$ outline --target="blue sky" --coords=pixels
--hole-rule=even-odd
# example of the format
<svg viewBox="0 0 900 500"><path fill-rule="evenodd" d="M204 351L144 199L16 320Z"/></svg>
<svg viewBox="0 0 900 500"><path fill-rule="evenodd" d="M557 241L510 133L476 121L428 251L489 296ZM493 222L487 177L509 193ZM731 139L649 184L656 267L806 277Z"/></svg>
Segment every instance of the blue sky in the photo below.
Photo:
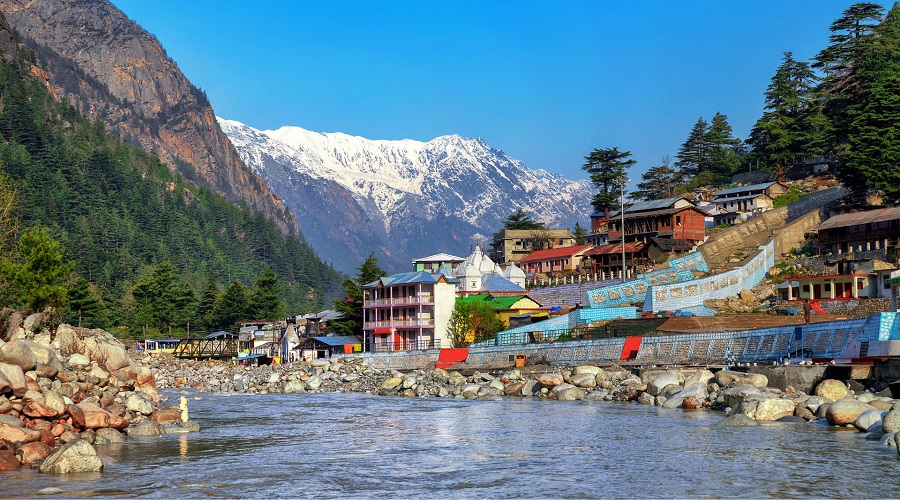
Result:
<svg viewBox="0 0 900 500"><path fill-rule="evenodd" d="M631 151L638 162L630 174L633 183L665 155L673 156L699 117L710 119L717 111L726 114L738 137L745 138L762 112L764 92L785 51L792 51L797 59L808 60L827 44L829 24L853 3L819 0L731 2L495 1L413 2L293 1L244 2L196 0L112 0L127 15L156 36L189 79L207 93L217 114L265 130L291 124L319 132L342 132L374 139L413 139L425 141L447 133L481 138L532 168L541 168L576 179L585 177L582 158L594 148L616 147Z"/></svg>

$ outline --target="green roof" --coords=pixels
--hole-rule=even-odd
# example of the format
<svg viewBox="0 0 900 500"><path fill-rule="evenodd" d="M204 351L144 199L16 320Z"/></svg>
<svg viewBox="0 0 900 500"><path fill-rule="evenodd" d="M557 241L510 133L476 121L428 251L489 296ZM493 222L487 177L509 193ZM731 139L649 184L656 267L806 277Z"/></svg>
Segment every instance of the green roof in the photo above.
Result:
<svg viewBox="0 0 900 500"><path fill-rule="evenodd" d="M477 301L483 301L488 303L496 309L509 309L517 302L527 295L504 296L494 297L489 294L474 294L467 297L456 299L465 303L469 303Z"/></svg>

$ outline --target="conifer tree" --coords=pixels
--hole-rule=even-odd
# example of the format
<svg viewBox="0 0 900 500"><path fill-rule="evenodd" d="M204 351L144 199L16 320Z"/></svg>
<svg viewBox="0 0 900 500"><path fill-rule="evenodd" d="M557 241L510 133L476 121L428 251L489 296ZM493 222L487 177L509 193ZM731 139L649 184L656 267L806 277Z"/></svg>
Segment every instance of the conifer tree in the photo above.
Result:
<svg viewBox="0 0 900 500"><path fill-rule="evenodd" d="M544 229L546 225L542 222L536 221L521 208L518 208L516 212L507 217L504 222L504 228L508 230L523 230Z"/></svg>
<svg viewBox="0 0 900 500"><path fill-rule="evenodd" d="M581 169L588 173L593 187L597 190L591 201L592 207L599 212L605 212L608 218L610 208L619 206L618 202L621 183L625 181L628 169L637 162L631 158L631 151L619 151L616 147L604 149L595 149L585 158L586 162Z"/></svg>
<svg viewBox="0 0 900 500"><path fill-rule="evenodd" d="M661 161L660 165L652 167L642 175L642 181L637 186L638 190L631 195L632 198L645 201L668 198L674 196L675 189L677 184L677 171L670 165L671 159L667 154Z"/></svg>
<svg viewBox="0 0 900 500"><path fill-rule="evenodd" d="M764 160L768 171L781 174L784 168L797 159L812 153L810 135L814 129L809 122L811 93L815 82L815 76L808 63L795 60L791 52L786 52L765 93L765 112L753 127L748 141L753 147L757 156Z"/></svg>
<svg viewBox="0 0 900 500"><path fill-rule="evenodd" d="M575 240L576 244L581 245L585 243L585 239L588 234L588 230L581 226L579 222L576 221L573 231L573 237Z"/></svg>
<svg viewBox="0 0 900 500"><path fill-rule="evenodd" d="M343 317L331 322L329 330L342 335L363 335L363 286L387 275L379 266L373 252L370 255L358 269L359 273L356 279L347 278L343 280L342 285L345 295L344 299L336 299L333 303L335 311L341 313Z"/></svg>
<svg viewBox="0 0 900 500"><path fill-rule="evenodd" d="M4 257L0 263L0 278L3 282L3 291L9 304L29 312L40 312L49 307L58 308L64 305L66 300L66 289L64 281L75 266L73 262L64 260L64 248L51 237L47 228L38 223L22 233L19 239L16 253L10 258Z"/></svg>
<svg viewBox="0 0 900 500"><path fill-rule="evenodd" d="M285 304L279 299L280 291L280 285L278 276L272 268L266 268L257 280L251 292L250 301L250 307L252 316L256 319L265 320L274 320L284 317L286 313L286 309Z"/></svg>
<svg viewBox="0 0 900 500"><path fill-rule="evenodd" d="M687 138L680 148L676 156L676 160L674 166L678 168L682 177L688 179L695 177L708 169L708 155L706 138L709 130L709 124L701 116L691 129Z"/></svg>
<svg viewBox="0 0 900 500"><path fill-rule="evenodd" d="M249 294L245 285L240 280L235 280L228 285L220 297L216 304L215 311L215 317L217 321L217 326L222 328L234 326L238 320L248 319L249 313Z"/></svg>

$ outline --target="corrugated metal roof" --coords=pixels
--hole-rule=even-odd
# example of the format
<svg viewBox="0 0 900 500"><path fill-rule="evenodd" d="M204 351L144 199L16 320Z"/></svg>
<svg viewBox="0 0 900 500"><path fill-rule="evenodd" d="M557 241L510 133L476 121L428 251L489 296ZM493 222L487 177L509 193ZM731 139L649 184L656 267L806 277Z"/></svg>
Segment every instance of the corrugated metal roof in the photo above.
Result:
<svg viewBox="0 0 900 500"><path fill-rule="evenodd" d="M748 199L755 199L764 196L770 198L772 197L765 193L759 193L761 194L741 196L731 197L726 198L717 196L712 202L716 204L721 203L725 203L734 201L738 201Z"/></svg>
<svg viewBox="0 0 900 500"><path fill-rule="evenodd" d="M713 195L716 196L724 195L746 191L760 190L764 190L773 185L778 183L773 181L771 182L763 183L747 186L727 189L715 192Z"/></svg>
<svg viewBox="0 0 900 500"><path fill-rule="evenodd" d="M442 281L453 283L454 281L441 274L433 274L429 272L419 271L412 272L400 273L380 278L380 279L364 285L365 288L373 288L380 285L385 286L391 286L401 284L428 283L436 283Z"/></svg>
<svg viewBox="0 0 900 500"><path fill-rule="evenodd" d="M888 208L837 215L828 219L814 229L819 230L858 225L900 219L900 207L892 207Z"/></svg>
<svg viewBox="0 0 900 500"><path fill-rule="evenodd" d="M318 336L312 338L333 347L340 346L347 344L360 344L361 340L355 336Z"/></svg>
<svg viewBox="0 0 900 500"><path fill-rule="evenodd" d="M609 244L596 247L585 253L585 256L609 254L620 254L622 251L622 244ZM645 244L644 242L630 242L625 244L625 253L636 253L640 251L644 248Z"/></svg>
<svg viewBox="0 0 900 500"><path fill-rule="evenodd" d="M487 275L483 276L482 281L481 291L489 292L496 291L524 291L524 288L514 283L501 275L494 273L492 273Z"/></svg>
<svg viewBox="0 0 900 500"><path fill-rule="evenodd" d="M411 260L413 263L420 262L461 262L465 260L465 258L459 257L452 255L444 253L440 253L425 257Z"/></svg>
<svg viewBox="0 0 900 500"><path fill-rule="evenodd" d="M668 238L651 238L650 241L659 247L664 251L677 250L681 251L693 249L693 243L687 240Z"/></svg>
<svg viewBox="0 0 900 500"><path fill-rule="evenodd" d="M571 256L577 253L585 250L591 248L591 245L574 245L576 246L564 247L560 247L549 249L536 251L524 257L518 261L520 264L524 262L533 262L562 257Z"/></svg>
<svg viewBox="0 0 900 500"><path fill-rule="evenodd" d="M672 207L676 203L685 198L681 197L672 197L663 199L640 202L633 204L625 209L626 214L634 212L654 210L658 210Z"/></svg>

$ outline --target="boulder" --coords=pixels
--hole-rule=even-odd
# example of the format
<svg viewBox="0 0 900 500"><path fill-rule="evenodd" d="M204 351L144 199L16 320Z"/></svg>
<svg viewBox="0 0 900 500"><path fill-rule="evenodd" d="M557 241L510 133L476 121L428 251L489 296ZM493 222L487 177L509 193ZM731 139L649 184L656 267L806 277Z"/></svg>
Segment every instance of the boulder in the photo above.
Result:
<svg viewBox="0 0 900 500"><path fill-rule="evenodd" d="M768 384L768 379L765 375L753 373L748 373L736 372L728 370L721 370L715 374L716 382L722 387L731 387L748 385L758 387L766 387Z"/></svg>
<svg viewBox="0 0 900 500"><path fill-rule="evenodd" d="M834 402L849 396L849 391L845 383L841 381L833 379L826 379L819 383L814 391L815 395L822 397L830 402Z"/></svg>
<svg viewBox="0 0 900 500"><path fill-rule="evenodd" d="M40 472L47 473L63 474L85 472L98 472L102 470L103 465L101 460L92 446L82 439L77 439L62 446L59 450L48 457L40 466Z"/></svg>
<svg viewBox="0 0 900 500"><path fill-rule="evenodd" d="M866 411L874 409L867 404L852 398L847 397L836 401L830 404L826 412L825 417L830 425L844 425L853 423L860 415Z"/></svg>
<svg viewBox="0 0 900 500"><path fill-rule="evenodd" d="M646 391L639 396L637 401L641 404L646 405L651 405L651 406L655 404L655 399L657 399Z"/></svg>
<svg viewBox="0 0 900 500"><path fill-rule="evenodd" d="M744 414L733 414L720 421L715 425L718 427L732 427L755 426L761 425L757 421Z"/></svg>
<svg viewBox="0 0 900 500"><path fill-rule="evenodd" d="M578 387L585 388L593 388L597 386L596 378L595 374L589 373L583 373L570 376L569 379L570 383Z"/></svg>
<svg viewBox="0 0 900 500"><path fill-rule="evenodd" d="M556 393L557 400L562 401L574 401L583 399L585 395L585 391L577 387L573 386L569 384L562 384L569 386L561 389L554 388L554 392Z"/></svg>
<svg viewBox="0 0 900 500"><path fill-rule="evenodd" d="M49 445L40 441L33 442L24 444L17 449L16 453L23 465L29 466L34 462L44 460L52 454L52 450Z"/></svg>
<svg viewBox="0 0 900 500"><path fill-rule="evenodd" d="M34 354L28 346L22 341L13 341L0 346L0 362L6 363L19 366L25 372L33 370L37 364L37 360Z"/></svg>
<svg viewBox="0 0 900 500"><path fill-rule="evenodd" d="M897 446L896 441L896 432L889 432L891 433L886 433L882 435L879 441L882 446L895 447Z"/></svg>
<svg viewBox="0 0 900 500"><path fill-rule="evenodd" d="M0 471L16 470L20 468L21 464L15 453L12 449L5 447L0 447Z"/></svg>
<svg viewBox="0 0 900 500"><path fill-rule="evenodd" d="M283 393L288 394L301 392L305 392L305 386L303 382L299 380L290 380L284 385L283 389Z"/></svg>
<svg viewBox="0 0 900 500"><path fill-rule="evenodd" d="M477 397L478 393L482 386L478 384L470 383L466 383L461 386L461 393L463 397L471 399Z"/></svg>
<svg viewBox="0 0 900 500"><path fill-rule="evenodd" d="M87 366L91 364L91 360L86 355L79 353L73 353L68 359L68 364L74 367L83 366Z"/></svg>
<svg viewBox="0 0 900 500"><path fill-rule="evenodd" d="M705 384L695 383L674 394L666 399L662 406L666 408L675 408L682 407L682 404L685 398L691 397L698 401L702 401L708 397L707 389Z"/></svg>
<svg viewBox="0 0 900 500"><path fill-rule="evenodd" d="M659 374L648 384L647 391L650 395L655 396L661 394L662 389L670 385L680 385L680 378L679 373L668 371Z"/></svg>
<svg viewBox="0 0 900 500"><path fill-rule="evenodd" d="M102 428L96 430L96 438L105 440L108 443L115 443L124 442L125 438L122 432L112 428Z"/></svg>
<svg viewBox="0 0 900 500"><path fill-rule="evenodd" d="M15 443L15 442L26 443L40 440L41 436L41 432L36 430L28 429L24 427L12 425L2 422L0 422L0 439Z"/></svg>
<svg viewBox="0 0 900 500"><path fill-rule="evenodd" d="M602 368L596 366L590 365L580 365L573 368L573 375L578 375L589 374L595 377L604 371Z"/></svg>
<svg viewBox="0 0 900 500"><path fill-rule="evenodd" d="M27 392L28 388L24 372L22 368L17 365L0 362L0 373L5 379L8 386L8 390L12 392L14 396L21 397Z"/></svg>
<svg viewBox="0 0 900 500"><path fill-rule="evenodd" d="M55 350L49 347L30 340L23 340L19 342L25 343L35 356L37 364L35 368L39 376L50 378L55 377L64 367Z"/></svg>
<svg viewBox="0 0 900 500"><path fill-rule="evenodd" d="M379 390L383 391L387 391L394 390L402 384L403 379L399 377L390 377L383 382L380 386Z"/></svg>
<svg viewBox="0 0 900 500"><path fill-rule="evenodd" d="M546 388L551 389L565 382L562 374L557 372L552 373L545 373L540 375L537 379L538 384Z"/></svg>
<svg viewBox="0 0 900 500"><path fill-rule="evenodd" d="M144 420L135 425L127 427L125 430L128 436L153 436L165 434L166 432L165 428L160 424L151 420Z"/></svg>
<svg viewBox="0 0 900 500"><path fill-rule="evenodd" d="M886 433L896 432L900 431L900 409L892 409L884 416L883 421L883 428Z"/></svg>
<svg viewBox="0 0 900 500"><path fill-rule="evenodd" d="M877 424L881 427L882 417L885 412L875 409L867 410L860 414L853 423L856 428L863 432L868 432Z"/></svg>
<svg viewBox="0 0 900 500"><path fill-rule="evenodd" d="M126 403L125 405L127 409L142 415L151 415L153 412L153 407L151 403L139 395L139 393L133 393L126 398Z"/></svg>
<svg viewBox="0 0 900 500"><path fill-rule="evenodd" d="M746 397L752 394L762 392L755 386L740 386L726 389L722 392L722 396L724 399L727 406L734 408Z"/></svg>
<svg viewBox="0 0 900 500"><path fill-rule="evenodd" d="M794 416L795 406L793 401L779 398L772 394L768 393L755 393L747 396L734 408L734 413L739 414L744 414L753 419L759 421L773 421L788 416Z"/></svg>
<svg viewBox="0 0 900 500"><path fill-rule="evenodd" d="M691 396L687 396L689 397L684 398L682 402L682 408L687 409L696 409L701 407L701 403L695 398Z"/></svg>
<svg viewBox="0 0 900 500"><path fill-rule="evenodd" d="M715 375L711 371L707 370L698 370L684 379L684 385L687 386L696 383L708 384L711 380L715 379Z"/></svg>
<svg viewBox="0 0 900 500"><path fill-rule="evenodd" d="M884 411L890 411L894 405L890 402L877 399L875 399L867 403L875 408Z"/></svg>

